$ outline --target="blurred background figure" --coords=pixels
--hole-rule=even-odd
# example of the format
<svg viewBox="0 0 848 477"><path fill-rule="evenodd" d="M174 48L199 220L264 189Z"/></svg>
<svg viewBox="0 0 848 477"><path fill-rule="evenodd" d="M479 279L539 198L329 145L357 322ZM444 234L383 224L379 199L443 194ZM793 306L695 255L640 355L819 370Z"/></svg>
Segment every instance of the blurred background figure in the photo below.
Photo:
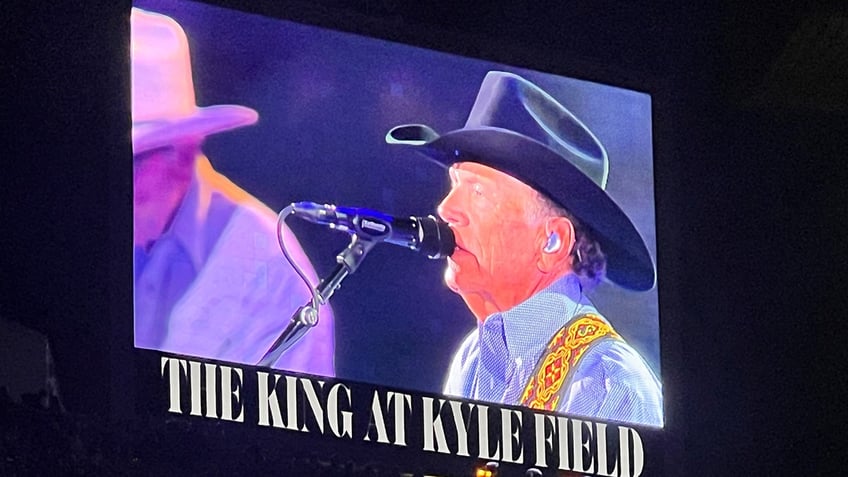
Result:
<svg viewBox="0 0 848 477"><path fill-rule="evenodd" d="M135 284L134 289L135 343L138 347L254 365L282 331L296 309L310 298L309 289L285 260L277 245L276 213L215 170L200 148L206 136L254 124L259 119L256 110L236 105L196 106L187 37L181 27L170 17L134 8L131 15L131 27L134 255ZM321 311L319 324L274 364L278 368L334 377L334 334L332 310L326 305ZM317 282L314 270L293 234L284 227L285 241L291 255L313 282Z"/></svg>

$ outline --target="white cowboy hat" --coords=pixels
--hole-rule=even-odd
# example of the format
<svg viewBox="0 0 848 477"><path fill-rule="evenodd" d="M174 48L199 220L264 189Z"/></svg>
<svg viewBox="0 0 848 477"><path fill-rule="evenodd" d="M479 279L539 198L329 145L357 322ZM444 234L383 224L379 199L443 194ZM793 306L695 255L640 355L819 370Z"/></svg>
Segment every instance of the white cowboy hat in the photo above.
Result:
<svg viewBox="0 0 848 477"><path fill-rule="evenodd" d="M176 141L194 137L199 139L209 135L253 124L258 120L258 113L253 109L236 105L221 105L202 107L196 106L191 68L188 41L182 28L170 17L133 8L131 15L132 139L135 154L172 144Z"/></svg>

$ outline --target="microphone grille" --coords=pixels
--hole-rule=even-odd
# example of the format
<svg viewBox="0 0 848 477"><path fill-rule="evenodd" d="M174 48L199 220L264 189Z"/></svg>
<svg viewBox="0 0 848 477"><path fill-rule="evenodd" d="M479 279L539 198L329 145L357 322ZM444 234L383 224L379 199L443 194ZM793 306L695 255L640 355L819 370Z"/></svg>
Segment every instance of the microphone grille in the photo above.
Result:
<svg viewBox="0 0 848 477"><path fill-rule="evenodd" d="M453 254L456 246L453 232L447 223L438 219L431 215L426 217L421 217L417 219L421 227L421 239L419 251L425 253L430 259L440 259L445 258Z"/></svg>

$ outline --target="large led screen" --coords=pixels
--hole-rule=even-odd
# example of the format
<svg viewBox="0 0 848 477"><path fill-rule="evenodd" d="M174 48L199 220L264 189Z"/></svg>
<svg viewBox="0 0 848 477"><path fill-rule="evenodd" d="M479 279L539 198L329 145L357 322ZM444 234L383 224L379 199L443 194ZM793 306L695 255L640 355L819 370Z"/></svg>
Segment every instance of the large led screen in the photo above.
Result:
<svg viewBox="0 0 848 477"><path fill-rule="evenodd" d="M134 338L138 348L503 404L550 410L566 415L654 427L663 426L652 158L651 97L645 93L392 43L187 1L136 1L132 16ZM323 280L323 294L315 298L309 290Z"/></svg>

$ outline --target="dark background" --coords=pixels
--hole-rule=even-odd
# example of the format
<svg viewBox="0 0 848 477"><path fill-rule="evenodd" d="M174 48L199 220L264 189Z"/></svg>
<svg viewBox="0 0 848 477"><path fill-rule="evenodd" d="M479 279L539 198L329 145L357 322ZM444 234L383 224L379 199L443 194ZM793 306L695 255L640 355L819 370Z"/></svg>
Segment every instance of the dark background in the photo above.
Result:
<svg viewBox="0 0 848 477"><path fill-rule="evenodd" d="M535 3L470 1L457 5L429 2L325 0L304 5L293 2L256 2L250 7L291 19L651 92L654 99L658 259L663 342L662 368L668 419L665 455L671 475L831 475L837 472L840 401L845 398L844 351L838 332L847 305L839 276L845 264L845 203L848 90L848 8L841 2L783 2L753 6L708 2L698 5L613 1ZM120 325L131 312L131 273L123 250L130 237L129 98L120 96L127 83L128 2L92 2L54 6L35 4L0 19L6 61L2 62L4 128L0 250L2 277L1 314L44 332L51 340L66 408L77 414L119 415L125 407L132 379L117 371L132 359L129 324Z"/></svg>

